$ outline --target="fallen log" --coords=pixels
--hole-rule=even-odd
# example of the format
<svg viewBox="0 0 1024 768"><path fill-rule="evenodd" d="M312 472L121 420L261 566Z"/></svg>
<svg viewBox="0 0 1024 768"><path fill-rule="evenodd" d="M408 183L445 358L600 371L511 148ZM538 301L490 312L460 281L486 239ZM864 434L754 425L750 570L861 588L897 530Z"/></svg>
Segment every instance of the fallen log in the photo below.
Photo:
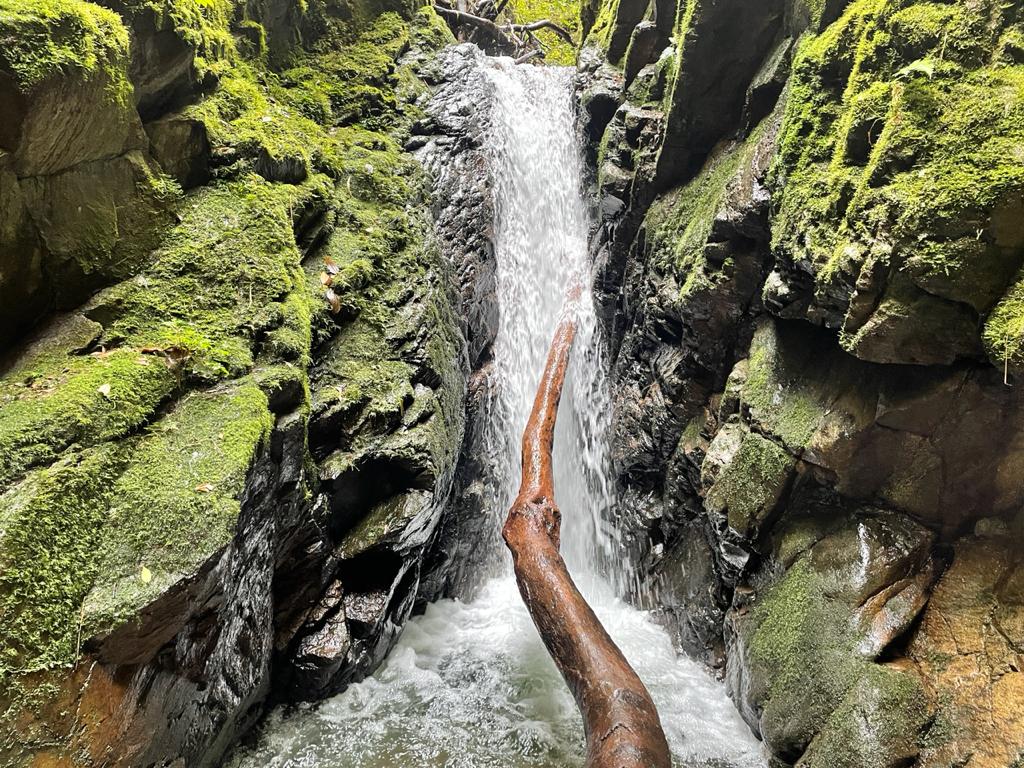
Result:
<svg viewBox="0 0 1024 768"><path fill-rule="evenodd" d="M570 689L583 716L587 749L586 768L671 768L670 753L655 705L644 685L576 587L559 552L561 514L555 503L551 456L557 411L576 328L574 314L568 310L555 333L522 443L522 481L503 528L503 537L512 554L518 587L542 639ZM570 306L577 303L579 288L570 294Z"/></svg>

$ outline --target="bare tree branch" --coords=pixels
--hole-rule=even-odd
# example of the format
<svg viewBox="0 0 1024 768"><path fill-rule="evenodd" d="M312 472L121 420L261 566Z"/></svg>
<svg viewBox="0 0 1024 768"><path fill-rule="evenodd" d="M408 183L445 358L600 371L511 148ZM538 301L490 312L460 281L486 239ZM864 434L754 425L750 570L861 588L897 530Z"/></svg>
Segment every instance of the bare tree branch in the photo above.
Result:
<svg viewBox="0 0 1024 768"><path fill-rule="evenodd" d="M513 24L512 27L517 31L536 31L542 29L549 29L565 41L571 45L576 45L570 33L562 27L548 19L544 19L526 24Z"/></svg>
<svg viewBox="0 0 1024 768"><path fill-rule="evenodd" d="M671 760L668 745L655 707L649 693L574 584L559 551L561 514L555 503L551 455L557 411L575 331L575 320L568 315L557 328L522 442L522 484L502 530L505 541L512 554L519 591L544 642L574 696L584 720L588 768L670 768ZM569 296L572 303L579 294L578 286Z"/></svg>

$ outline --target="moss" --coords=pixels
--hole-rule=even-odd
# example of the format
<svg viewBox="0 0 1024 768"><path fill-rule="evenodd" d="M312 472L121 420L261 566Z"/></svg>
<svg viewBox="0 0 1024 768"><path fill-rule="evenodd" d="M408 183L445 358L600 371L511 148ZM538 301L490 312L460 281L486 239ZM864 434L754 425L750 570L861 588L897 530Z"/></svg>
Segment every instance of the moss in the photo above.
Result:
<svg viewBox="0 0 1024 768"><path fill-rule="evenodd" d="M752 345L747 381L742 392L742 399L773 434L777 434L787 446L796 449L806 447L821 420L823 405L799 388L789 388L784 364L777 356L773 345Z"/></svg>
<svg viewBox="0 0 1024 768"><path fill-rule="evenodd" d="M127 435L145 423L161 402L169 396L175 387L175 376L161 358L143 354L132 348L91 355L50 358L34 369L27 370L23 367L0 382L0 482L8 482L29 468L54 460L59 453L72 444L87 446Z"/></svg>
<svg viewBox="0 0 1024 768"><path fill-rule="evenodd" d="M994 2L959 4L855 0L838 21L816 37L805 39L797 55L782 132L781 149L772 173L779 209L773 221L773 248L785 260L809 262L817 273L818 296L849 296L866 254L886 248L897 271L924 250L932 261L918 286L950 300L970 303L983 313L992 302L992 283L1006 283L1007 248L1021 248L1007 243L996 221L1002 206L1024 194L1024 89L1024 68L994 63L1001 30L1015 12ZM939 264L946 242L970 237L984 244L966 264L963 249L951 250L948 264ZM934 281L935 269L955 274L954 279Z"/></svg>
<svg viewBox="0 0 1024 768"><path fill-rule="evenodd" d="M579 39L579 4L573 0L512 0L509 6L516 23L528 23L544 19L554 22L570 33L574 40ZM572 65L576 61L576 48L549 30L540 30L535 34L546 50L545 61L552 64L563 65Z"/></svg>
<svg viewBox="0 0 1024 768"><path fill-rule="evenodd" d="M767 681L767 698L762 716L762 730L772 749L791 751L794 745L805 745L825 723L869 665L855 654L855 642L848 629L848 609L825 597L821 580L806 556L798 560L754 608L755 629L750 641L751 658L760 677Z"/></svg>
<svg viewBox="0 0 1024 768"><path fill-rule="evenodd" d="M663 270L671 270L680 276L683 296L693 293L699 285L706 283L705 273L715 270L704 259L704 250L710 238L714 222L741 170L749 167L754 151L763 137L766 125L762 122L746 140L726 147L710 158L697 176L690 182L661 196L650 208L645 219L648 248L652 264Z"/></svg>
<svg viewBox="0 0 1024 768"><path fill-rule="evenodd" d="M0 0L0 65L11 72L22 90L27 91L53 77L79 73L86 79L102 78L113 100L123 104L130 101L132 87L126 76L129 47L128 33L117 14L82 0Z"/></svg>
<svg viewBox="0 0 1024 768"><path fill-rule="evenodd" d="M891 667L872 665L831 715L822 732L814 741L802 762L810 768L856 768L867 765L885 765L901 759L911 759L917 754L919 738L928 721L927 697L917 676Z"/></svg>
<svg viewBox="0 0 1024 768"><path fill-rule="evenodd" d="M127 18L134 18L144 14L150 14L154 20L156 29L172 33L186 44L194 53L193 63L197 77L202 78L209 72L219 73L227 70L236 56L236 48L230 25L236 14L236 0L97 0L103 5L107 5Z"/></svg>
<svg viewBox="0 0 1024 768"><path fill-rule="evenodd" d="M996 364L1007 368L1011 366L1019 367L1024 365L1024 272L994 309L984 325L983 339L987 353Z"/></svg>
<svg viewBox="0 0 1024 768"><path fill-rule="evenodd" d="M72 454L45 469L34 472L0 496L0 614L5 618L0 625L0 682L14 671L25 672L71 664L76 658L80 639L80 607L96 573L95 552L106 518L114 481L130 451L130 442Z"/></svg>
<svg viewBox="0 0 1024 768"><path fill-rule="evenodd" d="M744 438L733 460L724 467L707 495L706 502L707 508L721 512L727 511L728 524L735 531L746 536L753 534L773 511L780 499L796 463L794 458L773 442L753 433L748 433Z"/></svg>
<svg viewBox="0 0 1024 768"><path fill-rule="evenodd" d="M299 256L292 231L290 210L300 190L289 185L272 185L253 175L240 181L206 187L190 198L179 225L169 234L151 266L135 278L110 289L93 302L92 315L104 318L103 344L123 344L163 350L177 360L186 371L206 381L247 372L252 366L252 345L258 336L281 324L280 304L296 287Z"/></svg>
<svg viewBox="0 0 1024 768"><path fill-rule="evenodd" d="M95 583L82 606L86 636L111 630L175 583L194 574L203 563L231 541L240 509L239 501L251 462L267 441L273 422L265 393L249 378L188 395L176 404L174 409L151 427L134 452L129 466L112 486L112 502L102 537L94 555L97 565ZM144 566L151 575L148 580L141 574Z"/></svg>

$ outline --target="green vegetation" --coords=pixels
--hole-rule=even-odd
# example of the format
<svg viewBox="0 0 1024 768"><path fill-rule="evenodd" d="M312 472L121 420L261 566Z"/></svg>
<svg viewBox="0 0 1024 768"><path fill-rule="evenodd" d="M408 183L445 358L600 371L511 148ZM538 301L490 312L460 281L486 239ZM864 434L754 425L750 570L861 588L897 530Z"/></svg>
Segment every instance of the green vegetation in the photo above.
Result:
<svg viewBox="0 0 1024 768"><path fill-rule="evenodd" d="M732 461L724 467L706 497L706 505L708 509L720 512L726 511L730 528L745 536L754 536L761 525L774 510L795 467L796 460L774 442L754 433L749 433L744 436L739 449Z"/></svg>
<svg viewBox="0 0 1024 768"><path fill-rule="evenodd" d="M111 630L178 581L191 576L212 556L228 544L233 536L248 470L257 451L266 444L273 422L264 392L250 379L245 379L186 396L140 440L127 469L114 483L104 533L94 553L96 568L95 582L82 607L85 637Z"/></svg>
<svg viewBox="0 0 1024 768"><path fill-rule="evenodd" d="M368 424L383 416L405 420L410 430L431 421L435 427L416 450L452 451L461 437L435 433L460 423L454 411L460 384L445 379L452 396L439 403L410 384L416 372L391 349L422 323L440 325L428 344L442 378L458 350L442 329L456 327L445 293L423 280L437 255L425 247L425 221L408 207L423 181L413 161L400 151L402 136L419 112L404 100L421 85L395 62L410 46L437 47L452 39L431 9L419 11L411 23L390 12L379 16L345 44L325 43L322 51L294 51L289 68L279 73L266 69L259 44L246 61L230 41L234 3L224 0L139 1L115 4L123 14L155 13L159 24L187 40L218 76L219 87L185 112L203 124L214 152L231 160L216 169L212 183L183 197L172 189L177 222L126 279L101 292L51 336L25 352L0 380L0 513L0 615L0 677L14 695L12 707L30 703L20 686L25 674L72 665L82 641L114 630L155 597L191 576L232 538L248 471L274 424L267 400L286 392L310 393L307 378L311 347L336 332L337 317L346 317L332 391L365 407ZM49 57L23 60L26 83L72 68L101 68L107 48L126 67L127 35L115 14L83 2L38 0L31 15L22 5L0 4L0 30L15 22L54 38L51 47L27 37L26 49ZM323 218L328 244L321 257L303 264L294 228L310 211ZM419 318L400 313L416 280L418 289L436 298L423 302ZM335 308L322 280L329 273ZM63 50L63 35L80 48Z"/></svg>
<svg viewBox="0 0 1024 768"><path fill-rule="evenodd" d="M819 294L848 294L865 263L880 259L896 270L905 270L919 288L941 298L971 305L982 315L990 310L1021 263L1022 238L1003 224L1024 192L1024 69L999 55L1020 31L1019 9L992 1L967 4L854 1L838 22L802 43L797 56L774 177L780 203L774 222L774 249L789 260L808 260L817 270ZM1005 339L997 328L986 336L993 359L1007 355ZM905 323L920 323L932 303L907 308ZM1024 346L1019 339L1009 357L1016 360ZM848 333L842 343L852 350L855 337Z"/></svg>
<svg viewBox="0 0 1024 768"><path fill-rule="evenodd" d="M128 32L117 14L84 0L0 0L0 64L14 74L21 89L27 91L48 79L72 75L85 79L102 78L113 100L126 104L131 99L131 87L126 74L129 51Z"/></svg>
<svg viewBox="0 0 1024 768"><path fill-rule="evenodd" d="M773 749L785 753L804 746L825 723L869 665L855 653L855 639L848 630L849 609L823 595L823 577L814 570L808 557L801 557L754 608L754 628L750 643L750 657L756 676L767 682L767 694L762 717L762 731L767 742Z"/></svg>
<svg viewBox="0 0 1024 768"><path fill-rule="evenodd" d="M580 31L579 14L579 3L574 0L512 0L510 7L516 23L527 23L544 19L552 21L570 33L578 44ZM539 30L536 35L546 49L546 63L561 65L573 65L576 59L576 51L574 47L550 30Z"/></svg>

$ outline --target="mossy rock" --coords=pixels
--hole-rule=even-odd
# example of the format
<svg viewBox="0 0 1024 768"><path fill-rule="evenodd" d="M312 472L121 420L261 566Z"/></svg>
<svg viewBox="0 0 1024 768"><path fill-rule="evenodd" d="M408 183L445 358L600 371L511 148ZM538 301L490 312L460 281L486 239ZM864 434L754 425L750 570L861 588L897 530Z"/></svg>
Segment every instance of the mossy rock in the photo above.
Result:
<svg viewBox="0 0 1024 768"><path fill-rule="evenodd" d="M841 526L830 526L819 532L810 548L796 558L775 583L761 587L752 607L745 613L731 616L736 637L732 659L740 668L730 672L730 680L747 713L755 713L760 732L775 756L794 763L820 733L828 740L853 716L852 711L868 707L873 698L897 692L906 706L917 701L906 693L904 683L912 684L914 679L892 678L873 661L880 651L877 644L864 643L862 614L873 595L887 596L886 589L913 574L931 574L928 562L933 536L903 515L864 511L847 517ZM902 626L908 626L923 603L906 604L897 597L888 599L885 609L898 616ZM908 728L894 728L913 745L917 732L907 734ZM851 750L875 748L869 741L849 745ZM920 730L926 718L905 715Z"/></svg>
<svg viewBox="0 0 1024 768"><path fill-rule="evenodd" d="M1024 198L1024 68L999 60L1000 41L1020 24L1020 7L990 1L970 4L854 0L840 18L819 35L803 40L795 61L779 156L773 171L778 210L773 222L775 256L787 268L809 271L814 281L805 317L843 331L841 344L860 358L874 361L928 364L981 356L981 322L1005 291L1024 258L1024 229L1019 225ZM897 311L882 299L898 276L908 278L932 302L917 302L915 311ZM1019 341L996 341L996 330L986 337L990 358L1013 361ZM865 269L882 253L887 269L866 279ZM908 340L904 349L884 348L885 337L894 334ZM885 331L861 333L872 318L872 304ZM937 325L946 328L941 338L932 332Z"/></svg>
<svg viewBox="0 0 1024 768"><path fill-rule="evenodd" d="M234 537L248 471L259 451L265 450L273 422L265 393L249 378L183 397L167 415L155 422L133 452L130 463L114 483L104 529L93 552L95 560L94 583L82 605L83 633L87 638L108 633L136 615L141 608L183 580L191 578L213 556L220 552Z"/></svg>

